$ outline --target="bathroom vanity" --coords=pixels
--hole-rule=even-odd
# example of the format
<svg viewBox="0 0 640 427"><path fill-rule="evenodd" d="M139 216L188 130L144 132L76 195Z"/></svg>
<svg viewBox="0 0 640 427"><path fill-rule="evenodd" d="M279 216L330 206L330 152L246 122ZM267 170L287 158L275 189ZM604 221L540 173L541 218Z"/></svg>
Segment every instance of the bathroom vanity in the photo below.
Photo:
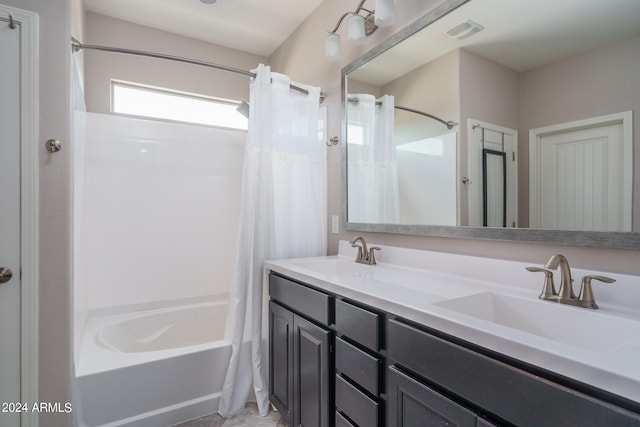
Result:
<svg viewBox="0 0 640 427"><path fill-rule="evenodd" d="M292 426L419 426L436 425L485 426L563 426L640 426L640 316L639 310L624 303L640 293L639 277L614 274L618 282L610 288L594 290L602 309L594 310L566 306L538 299L542 284L540 276L526 272L527 264L388 247L381 248L378 266L355 264L355 251L342 241L339 256L268 262L265 267L269 282L269 356L270 400ZM574 276L590 273L575 269Z"/></svg>

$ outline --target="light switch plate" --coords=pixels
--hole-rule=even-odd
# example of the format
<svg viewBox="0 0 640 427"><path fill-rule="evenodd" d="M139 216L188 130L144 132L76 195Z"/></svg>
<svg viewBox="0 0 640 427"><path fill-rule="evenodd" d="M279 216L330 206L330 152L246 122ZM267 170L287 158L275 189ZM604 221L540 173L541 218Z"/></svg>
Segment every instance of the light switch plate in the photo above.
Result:
<svg viewBox="0 0 640 427"><path fill-rule="evenodd" d="M339 234L339 215L332 215L331 220L332 218L331 225L331 232L334 234Z"/></svg>

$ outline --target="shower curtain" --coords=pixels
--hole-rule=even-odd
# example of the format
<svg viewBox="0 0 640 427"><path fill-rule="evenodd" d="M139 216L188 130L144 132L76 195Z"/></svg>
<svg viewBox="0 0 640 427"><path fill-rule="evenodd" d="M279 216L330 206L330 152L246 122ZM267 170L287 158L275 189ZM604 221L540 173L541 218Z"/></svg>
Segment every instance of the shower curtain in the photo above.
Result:
<svg viewBox="0 0 640 427"><path fill-rule="evenodd" d="M226 328L232 339L232 354L223 389L218 412L224 417L236 415L243 409L248 399L255 397L261 415L268 414L268 388L266 378L266 359L263 355L265 316L263 309L263 261L274 259L326 255L327 234L326 215L326 156L325 145L319 138L318 126L320 88L294 84L309 91L309 95L291 91L289 77L269 71L270 67L260 64L255 72L256 76L251 85L249 127L245 152L242 187L242 202L235 272L229 299L229 316Z"/></svg>
<svg viewBox="0 0 640 427"><path fill-rule="evenodd" d="M394 224L400 221L398 174L398 170L394 140L394 96L385 95L376 100L372 94L349 94L347 118L348 122L348 178L349 186L348 201L349 222L368 223L381 223ZM354 131L363 137L355 143L353 136Z"/></svg>

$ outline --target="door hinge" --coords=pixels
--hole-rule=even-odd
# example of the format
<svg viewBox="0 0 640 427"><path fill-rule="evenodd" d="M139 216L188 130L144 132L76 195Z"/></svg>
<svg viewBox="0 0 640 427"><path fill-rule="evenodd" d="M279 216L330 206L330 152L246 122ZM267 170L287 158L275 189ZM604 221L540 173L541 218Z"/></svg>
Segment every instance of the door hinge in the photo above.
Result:
<svg viewBox="0 0 640 427"><path fill-rule="evenodd" d="M512 152L512 161L516 162L514 161L516 161L515 155L515 152Z"/></svg>

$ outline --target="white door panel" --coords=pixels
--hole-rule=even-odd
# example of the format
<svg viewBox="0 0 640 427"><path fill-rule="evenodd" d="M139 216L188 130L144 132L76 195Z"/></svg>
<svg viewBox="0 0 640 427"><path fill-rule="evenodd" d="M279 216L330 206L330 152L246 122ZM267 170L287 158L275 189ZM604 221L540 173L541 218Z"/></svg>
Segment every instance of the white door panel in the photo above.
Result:
<svg viewBox="0 0 640 427"><path fill-rule="evenodd" d="M583 125L549 132L535 130L532 140L534 144L532 168L531 217L532 221L531 226L544 229L598 231L631 231L630 214L630 196L627 181L630 177L625 158L625 127L622 120L612 121L608 119L600 123L596 117L593 124L587 127Z"/></svg>
<svg viewBox="0 0 640 427"><path fill-rule="evenodd" d="M0 266L13 270L10 280L0 280L0 305L0 405L0 427L36 427L38 423L38 413L28 406L38 400L37 377L38 351L38 253L39 249L38 170L39 165L37 149L38 133L38 69L37 64L38 16L34 13L0 4ZM14 19L14 28L10 28L8 17L11 13Z"/></svg>
<svg viewBox="0 0 640 427"><path fill-rule="evenodd" d="M20 30L10 28L6 20L0 20L0 58L3 58L0 67L0 252L0 267L9 268L13 274L12 278L5 283L0 284L0 404L13 404L21 402L20 335L21 330L20 317L20 285L20 205L20 80ZM20 422L20 415L10 407L2 407L0 414L0 425L9 427L18 426Z"/></svg>

